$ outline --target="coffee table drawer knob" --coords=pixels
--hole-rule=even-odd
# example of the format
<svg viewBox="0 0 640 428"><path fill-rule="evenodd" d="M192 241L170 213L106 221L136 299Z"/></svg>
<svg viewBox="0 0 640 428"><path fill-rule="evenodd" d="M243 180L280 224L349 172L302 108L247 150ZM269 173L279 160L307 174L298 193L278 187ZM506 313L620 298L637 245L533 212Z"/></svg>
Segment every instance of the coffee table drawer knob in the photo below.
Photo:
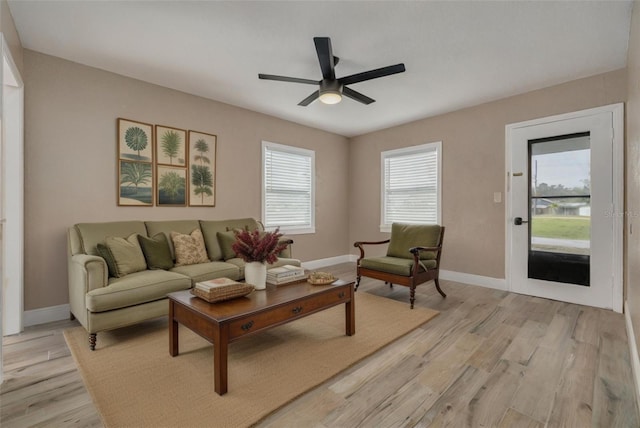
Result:
<svg viewBox="0 0 640 428"><path fill-rule="evenodd" d="M345 293L344 292L340 292L338 295L339 298L341 299L345 297Z"/></svg>
<svg viewBox="0 0 640 428"><path fill-rule="evenodd" d="M297 315L298 314L302 311L303 308L301 306L297 306L292 309L292 313Z"/></svg>
<svg viewBox="0 0 640 428"><path fill-rule="evenodd" d="M247 331L252 328L253 324L254 326L254 321L252 320L247 323L242 325L241 328L243 331Z"/></svg>

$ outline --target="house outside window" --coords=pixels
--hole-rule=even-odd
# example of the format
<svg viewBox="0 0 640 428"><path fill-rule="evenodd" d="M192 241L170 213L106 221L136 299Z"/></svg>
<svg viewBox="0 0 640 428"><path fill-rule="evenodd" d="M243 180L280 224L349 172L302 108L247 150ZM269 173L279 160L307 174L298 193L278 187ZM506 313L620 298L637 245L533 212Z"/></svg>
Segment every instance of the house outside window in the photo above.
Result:
<svg viewBox="0 0 640 428"><path fill-rule="evenodd" d="M381 152L382 189L381 202L381 232L390 232L392 223L396 222L430 224L440 224L441 218L441 141L422 145Z"/></svg>
<svg viewBox="0 0 640 428"><path fill-rule="evenodd" d="M262 192L262 218L265 228L269 230L279 227L282 233L292 234L315 233L315 151L263 141L262 148L263 181Z"/></svg>

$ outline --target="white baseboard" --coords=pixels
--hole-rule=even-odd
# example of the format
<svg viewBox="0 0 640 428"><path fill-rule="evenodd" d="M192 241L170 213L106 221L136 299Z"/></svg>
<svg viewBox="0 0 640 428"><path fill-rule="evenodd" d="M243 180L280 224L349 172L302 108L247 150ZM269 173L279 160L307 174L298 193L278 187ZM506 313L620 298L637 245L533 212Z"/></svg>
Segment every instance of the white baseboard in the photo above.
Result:
<svg viewBox="0 0 640 428"><path fill-rule="evenodd" d="M305 269L317 269L337 264L343 263L354 262L359 258L355 255L351 255L347 254L349 255L344 255L322 259L315 260L311 261L303 262L302 265Z"/></svg>
<svg viewBox="0 0 640 428"><path fill-rule="evenodd" d="M480 286L499 290L508 291L505 279L482 276L477 275L445 270L440 270L439 278L445 280Z"/></svg>
<svg viewBox="0 0 640 428"><path fill-rule="evenodd" d="M26 327L51 322L69 319L70 313L70 308L69 304L64 304L62 305L54 306L25 311L24 314L24 321L23 325Z"/></svg>
<svg viewBox="0 0 640 428"><path fill-rule="evenodd" d="M640 357L639 355L636 341L628 305L625 300L624 310L628 340L630 351L630 358L635 386L636 399L639 409L640 407Z"/></svg>

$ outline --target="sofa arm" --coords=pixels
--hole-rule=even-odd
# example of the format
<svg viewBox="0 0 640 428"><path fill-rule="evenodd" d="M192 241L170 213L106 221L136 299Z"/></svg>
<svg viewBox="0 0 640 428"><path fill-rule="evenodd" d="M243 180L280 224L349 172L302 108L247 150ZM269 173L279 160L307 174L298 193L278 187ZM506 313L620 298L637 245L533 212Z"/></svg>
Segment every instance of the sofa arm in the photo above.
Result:
<svg viewBox="0 0 640 428"><path fill-rule="evenodd" d="M286 243L287 247L281 251L278 255L278 257L285 258L292 258L292 249L291 247L294 242L292 239L285 238L281 238L283 239L280 239L279 243Z"/></svg>
<svg viewBox="0 0 640 428"><path fill-rule="evenodd" d="M98 256L82 254L71 255L69 267L69 293L83 293L83 295L94 289L101 288L108 285L108 271L106 263L104 259Z"/></svg>

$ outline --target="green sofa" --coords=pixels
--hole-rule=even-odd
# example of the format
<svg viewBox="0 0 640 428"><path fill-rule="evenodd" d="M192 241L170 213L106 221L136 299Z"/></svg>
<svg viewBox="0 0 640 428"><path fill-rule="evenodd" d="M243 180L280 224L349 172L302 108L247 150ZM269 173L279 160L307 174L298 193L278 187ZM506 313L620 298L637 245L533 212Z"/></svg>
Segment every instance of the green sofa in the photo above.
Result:
<svg viewBox="0 0 640 428"><path fill-rule="evenodd" d="M244 261L229 255L230 247L233 240L233 229L245 228L262 230L261 223L252 218L225 220L130 221L76 224L68 229L68 279L71 316L76 318L88 332L90 349L95 350L97 333L130 325L146 320L168 315L167 293L192 288L196 282L222 277L240 280L244 279ZM135 234L150 238L162 233L166 236L171 255L175 261L175 253L170 234L174 232L189 235L197 229L201 230L209 262L159 269L145 269L118 277L110 276L106 260L99 253L98 247L103 245L107 239L117 239L130 237ZM291 257L291 245L279 255L279 259L273 267L288 264L300 266L300 261Z"/></svg>

